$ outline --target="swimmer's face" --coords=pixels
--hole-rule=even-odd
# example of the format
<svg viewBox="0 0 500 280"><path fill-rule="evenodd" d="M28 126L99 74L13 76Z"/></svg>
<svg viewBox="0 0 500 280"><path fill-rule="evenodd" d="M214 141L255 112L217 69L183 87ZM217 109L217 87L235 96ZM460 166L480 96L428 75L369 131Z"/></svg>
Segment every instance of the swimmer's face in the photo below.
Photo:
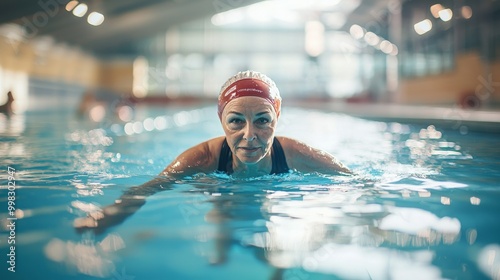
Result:
<svg viewBox="0 0 500 280"><path fill-rule="evenodd" d="M277 116L272 105L264 99L259 97L249 96L237 98L228 103L224 109L221 120L228 144L232 152L241 163L248 164L253 164L258 162L269 154L273 141L277 120Z"/></svg>

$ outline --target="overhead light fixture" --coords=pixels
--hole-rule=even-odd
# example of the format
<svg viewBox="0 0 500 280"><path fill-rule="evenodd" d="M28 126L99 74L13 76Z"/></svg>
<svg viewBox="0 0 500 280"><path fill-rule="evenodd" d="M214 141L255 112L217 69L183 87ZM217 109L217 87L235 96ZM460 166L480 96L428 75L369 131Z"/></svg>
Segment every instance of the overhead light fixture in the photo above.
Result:
<svg viewBox="0 0 500 280"><path fill-rule="evenodd" d="M88 6L86 5L87 4L81 3L73 9L73 14L78 17L83 17L86 13L88 10Z"/></svg>
<svg viewBox="0 0 500 280"><path fill-rule="evenodd" d="M385 53L388 54L392 53L393 51L393 44L386 40L385 40L380 43L380 50Z"/></svg>
<svg viewBox="0 0 500 280"><path fill-rule="evenodd" d="M390 55L394 56L398 55L399 51L398 47L396 45L392 44L392 50L390 54Z"/></svg>
<svg viewBox="0 0 500 280"><path fill-rule="evenodd" d="M419 22L414 25L414 28L417 34L422 35L426 33L432 29L432 23L429 19L425 19L425 20Z"/></svg>
<svg viewBox="0 0 500 280"><path fill-rule="evenodd" d="M306 23L305 30L305 49L306 53L312 57L316 57L323 53L324 49L324 42L325 30L324 26L321 22L317 21L310 21Z"/></svg>
<svg viewBox="0 0 500 280"><path fill-rule="evenodd" d="M68 2L65 7L65 8L68 12L73 10L79 3L78 1L73 0L69 2Z"/></svg>
<svg viewBox="0 0 500 280"><path fill-rule="evenodd" d="M435 18L439 18L439 13L440 11L446 9L440 4L435 4L430 7L430 10L432 14Z"/></svg>
<svg viewBox="0 0 500 280"><path fill-rule="evenodd" d="M356 39L360 39L363 38L364 34L364 31L362 27L356 24L355 24L351 26L349 31L350 31L351 36Z"/></svg>
<svg viewBox="0 0 500 280"><path fill-rule="evenodd" d="M98 26L102 24L105 18L104 17L101 13L97 12L94 12L90 13L87 19L87 22L92 25L94 26Z"/></svg>
<svg viewBox="0 0 500 280"><path fill-rule="evenodd" d="M463 6L461 9L462 17L466 19L470 19L472 16L472 10L470 6Z"/></svg>
<svg viewBox="0 0 500 280"><path fill-rule="evenodd" d="M439 11L439 13L438 13L441 20L447 22L445 21L449 21L453 17L453 13L451 9L446 9Z"/></svg>
<svg viewBox="0 0 500 280"><path fill-rule="evenodd" d="M367 32L364 36L364 38L365 42L372 46L377 46L375 45L379 44L380 40L379 36L372 32Z"/></svg>

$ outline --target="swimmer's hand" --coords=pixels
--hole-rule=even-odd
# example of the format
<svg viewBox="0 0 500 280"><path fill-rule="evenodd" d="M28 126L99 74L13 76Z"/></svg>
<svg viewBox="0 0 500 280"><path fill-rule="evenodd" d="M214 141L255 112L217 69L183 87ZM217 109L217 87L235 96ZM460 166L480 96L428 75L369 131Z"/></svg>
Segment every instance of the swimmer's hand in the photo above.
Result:
<svg viewBox="0 0 500 280"><path fill-rule="evenodd" d="M90 213L85 217L75 219L73 225L77 232L81 233L87 230L92 230L98 234L113 226L120 224L126 219L132 215L142 207L146 202L147 197L161 191L172 189L171 185L175 179L164 177L158 177L148 182L147 182L140 186L133 187L129 189L113 204L106 207L101 211Z"/></svg>
<svg viewBox="0 0 500 280"><path fill-rule="evenodd" d="M122 223L126 219L137 211L141 206L145 204L145 198L130 198L117 201L113 204L106 207L103 210L90 213L85 217L78 218L74 220L73 225L78 233L82 233L88 230L94 231L94 233L99 234L103 233L107 229L111 227Z"/></svg>

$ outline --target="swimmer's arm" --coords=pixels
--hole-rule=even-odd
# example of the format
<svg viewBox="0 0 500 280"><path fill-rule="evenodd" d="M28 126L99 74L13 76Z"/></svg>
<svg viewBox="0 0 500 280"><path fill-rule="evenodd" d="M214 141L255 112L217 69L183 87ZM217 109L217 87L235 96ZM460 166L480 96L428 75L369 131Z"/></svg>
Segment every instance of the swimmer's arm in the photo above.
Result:
<svg viewBox="0 0 500 280"><path fill-rule="evenodd" d="M132 215L144 205L147 197L161 191L172 189L171 185L175 179L172 178L162 177L158 177L139 186L132 187L125 191L121 197L112 204L107 206L99 211L90 213L85 217L74 219L74 226L77 231L82 232L87 229L91 229L96 233L102 233L108 228L122 223L126 219Z"/></svg>
<svg viewBox="0 0 500 280"><path fill-rule="evenodd" d="M328 174L353 174L353 172L332 155L324 151L312 147L297 140L285 137L279 137L280 142L284 148L287 161L289 167L298 171L307 173L312 172L316 172Z"/></svg>
<svg viewBox="0 0 500 280"><path fill-rule="evenodd" d="M218 142L218 139L213 139L199 144L187 150L180 155L162 171L161 175L176 178L180 178L199 173L208 173L216 171L218 159L215 158L213 151L214 142Z"/></svg>
<svg viewBox="0 0 500 280"><path fill-rule="evenodd" d="M156 178L139 186L132 187L124 192L123 195L112 204L97 212L91 213L86 217L75 219L74 226L78 231L82 231L86 229L93 229L95 233L100 233L112 226L119 224L132 215L146 203L146 198L161 191L172 189L172 185L176 179L202 172L214 172L216 163L209 149L221 144L221 140L213 139L198 145L187 150L179 156Z"/></svg>

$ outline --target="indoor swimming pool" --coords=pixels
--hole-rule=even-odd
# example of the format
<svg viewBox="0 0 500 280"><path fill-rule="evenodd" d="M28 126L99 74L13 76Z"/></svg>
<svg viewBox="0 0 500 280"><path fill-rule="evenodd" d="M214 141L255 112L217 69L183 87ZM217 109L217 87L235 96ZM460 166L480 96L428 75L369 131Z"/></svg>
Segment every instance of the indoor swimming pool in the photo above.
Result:
<svg viewBox="0 0 500 280"><path fill-rule="evenodd" d="M168 188L147 198L147 203L120 224L98 233L92 231L78 232L74 229L74 221L115 202L124 190L151 180L182 151L200 142L223 134L214 105L201 106L136 107L127 122L109 116L100 118L98 122L79 118L71 111L44 111L30 112L7 119L0 115L0 179L1 262L0 279L136 279L282 279L293 280L340 279L500 279L500 188L498 134L478 133L442 129L436 124L412 125L396 122L377 122L324 111L284 107L276 135L293 137L333 154L355 172L354 176L331 176L296 173L247 179L237 179L218 174L201 174L173 182Z"/></svg>

